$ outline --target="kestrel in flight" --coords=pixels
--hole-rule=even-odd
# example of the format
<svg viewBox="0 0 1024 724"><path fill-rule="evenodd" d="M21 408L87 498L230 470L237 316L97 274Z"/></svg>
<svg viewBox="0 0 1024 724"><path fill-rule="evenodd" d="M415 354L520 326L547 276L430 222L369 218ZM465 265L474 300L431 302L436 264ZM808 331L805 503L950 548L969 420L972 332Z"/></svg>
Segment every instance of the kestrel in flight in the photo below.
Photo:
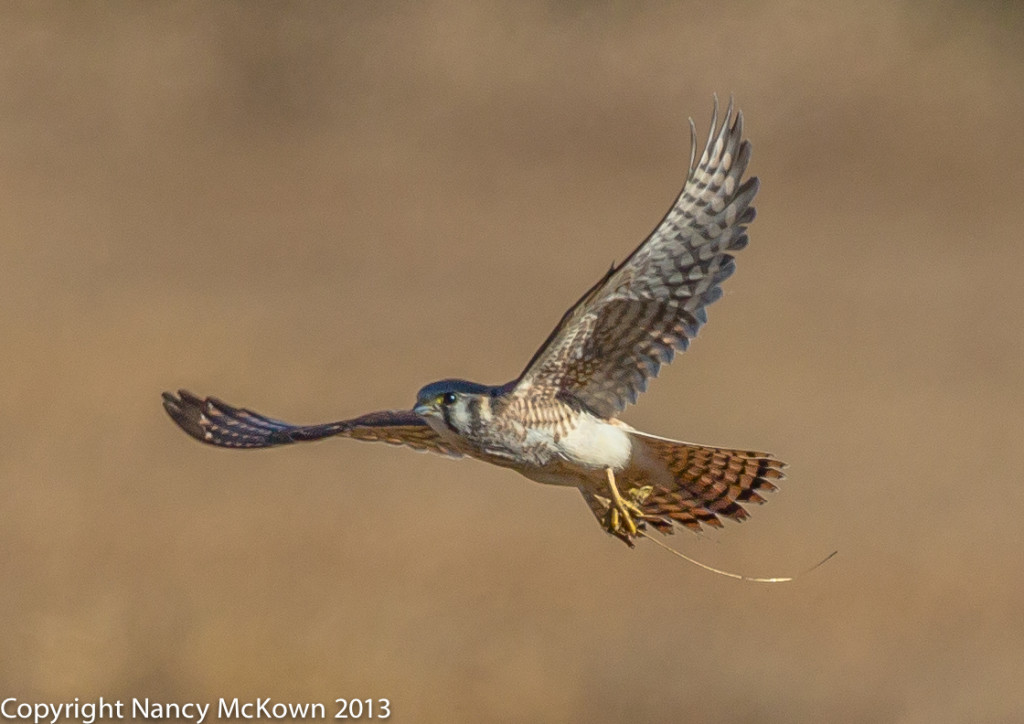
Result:
<svg viewBox="0 0 1024 724"><path fill-rule="evenodd" d="M602 277L567 312L518 377L503 385L491 386L450 378L423 386L411 410L375 412L348 420L314 425L294 425L226 404L215 397L200 398L184 390L163 394L164 409L185 432L204 443L231 448L261 448L338 436L401 445L454 457L466 456L512 469L536 482L577 487L605 530L629 545L649 526L668 534L678 524L697 531L704 525L721 527L721 517L739 521L748 517L741 503L759 503L783 476L784 463L766 453L714 447L667 439L637 430L616 418L629 403L634 403L663 364L670 363L676 350L684 351L707 320L706 307L721 297L721 283L735 271L733 255L748 244L747 226L756 216L752 201L760 185L756 177L743 180L752 148L742 133L742 115L730 105L719 128L717 99L708 142L695 165L696 133L691 119L691 161L683 190L661 223L625 260Z"/></svg>

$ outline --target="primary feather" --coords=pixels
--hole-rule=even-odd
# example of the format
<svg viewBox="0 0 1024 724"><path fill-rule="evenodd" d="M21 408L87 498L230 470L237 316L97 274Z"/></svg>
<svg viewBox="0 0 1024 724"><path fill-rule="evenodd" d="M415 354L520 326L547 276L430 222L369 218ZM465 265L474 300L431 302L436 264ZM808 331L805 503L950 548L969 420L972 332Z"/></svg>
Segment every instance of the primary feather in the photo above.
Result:
<svg viewBox="0 0 1024 724"><path fill-rule="evenodd" d="M708 141L697 165L691 165L684 188L663 220L640 246L621 264L613 268L571 308L535 355L516 382L513 394L533 397L548 396L575 401L598 416L610 419L636 400L663 365L672 361L675 350L684 350L707 320L706 307L722 296L720 284L734 272L733 252L747 245L746 227L756 215L751 203L758 189L757 177L742 181L750 156L750 143L742 138L742 113L734 114L731 102L720 129L717 125L717 102Z"/></svg>

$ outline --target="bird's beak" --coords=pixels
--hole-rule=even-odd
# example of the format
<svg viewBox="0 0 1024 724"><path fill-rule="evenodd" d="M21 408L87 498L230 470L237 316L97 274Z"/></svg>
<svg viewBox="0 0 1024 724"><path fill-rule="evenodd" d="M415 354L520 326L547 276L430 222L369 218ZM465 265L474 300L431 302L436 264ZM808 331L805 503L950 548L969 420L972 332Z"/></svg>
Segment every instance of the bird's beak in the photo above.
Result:
<svg viewBox="0 0 1024 724"><path fill-rule="evenodd" d="M433 408L426 404L421 403L415 406L412 411L421 417L425 417L430 416L433 412Z"/></svg>

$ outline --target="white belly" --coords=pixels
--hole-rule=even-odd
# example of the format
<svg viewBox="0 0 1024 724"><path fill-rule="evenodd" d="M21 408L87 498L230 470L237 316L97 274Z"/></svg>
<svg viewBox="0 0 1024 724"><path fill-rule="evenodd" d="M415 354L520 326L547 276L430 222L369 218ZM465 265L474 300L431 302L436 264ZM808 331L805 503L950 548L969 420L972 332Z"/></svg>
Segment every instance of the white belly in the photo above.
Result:
<svg viewBox="0 0 1024 724"><path fill-rule="evenodd" d="M602 470L609 467L616 471L622 470L629 462L632 454L632 442L627 429L585 414L580 417L578 426L559 440L556 445L563 457L579 467Z"/></svg>
<svg viewBox="0 0 1024 724"><path fill-rule="evenodd" d="M470 441L450 430L443 421L432 416L424 418L433 430L454 448L466 454L493 464L514 469L528 478L546 484L579 486L584 485L606 485L605 469L609 468L618 473L629 467L633 455L632 428L619 421L610 422L583 412L577 419L575 427L564 435L558 435L554 426L546 425L528 429L521 428L512 435L482 436L477 440Z"/></svg>
<svg viewBox="0 0 1024 724"><path fill-rule="evenodd" d="M535 430L528 434L528 442L538 444L547 451L544 462L526 466L514 466L521 474L535 481L546 484L573 486L606 486L605 468L611 468L616 472L622 471L630 462L632 454L632 441L628 432L628 425L617 426L585 414L580 420L576 428L556 441L550 431Z"/></svg>

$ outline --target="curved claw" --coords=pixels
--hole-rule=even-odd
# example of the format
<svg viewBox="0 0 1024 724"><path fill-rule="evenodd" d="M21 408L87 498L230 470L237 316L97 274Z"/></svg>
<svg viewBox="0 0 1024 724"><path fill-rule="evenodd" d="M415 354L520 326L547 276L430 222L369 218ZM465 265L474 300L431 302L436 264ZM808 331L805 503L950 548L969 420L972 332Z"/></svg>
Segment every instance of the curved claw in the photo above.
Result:
<svg viewBox="0 0 1024 724"><path fill-rule="evenodd" d="M635 547L633 541L638 535L638 531L646 528L646 515L641 507L654 489L650 486L630 489L627 493L628 499L622 497L618 489L612 468L606 468L609 490L611 497L605 517L602 522L607 531L624 542L631 547Z"/></svg>

